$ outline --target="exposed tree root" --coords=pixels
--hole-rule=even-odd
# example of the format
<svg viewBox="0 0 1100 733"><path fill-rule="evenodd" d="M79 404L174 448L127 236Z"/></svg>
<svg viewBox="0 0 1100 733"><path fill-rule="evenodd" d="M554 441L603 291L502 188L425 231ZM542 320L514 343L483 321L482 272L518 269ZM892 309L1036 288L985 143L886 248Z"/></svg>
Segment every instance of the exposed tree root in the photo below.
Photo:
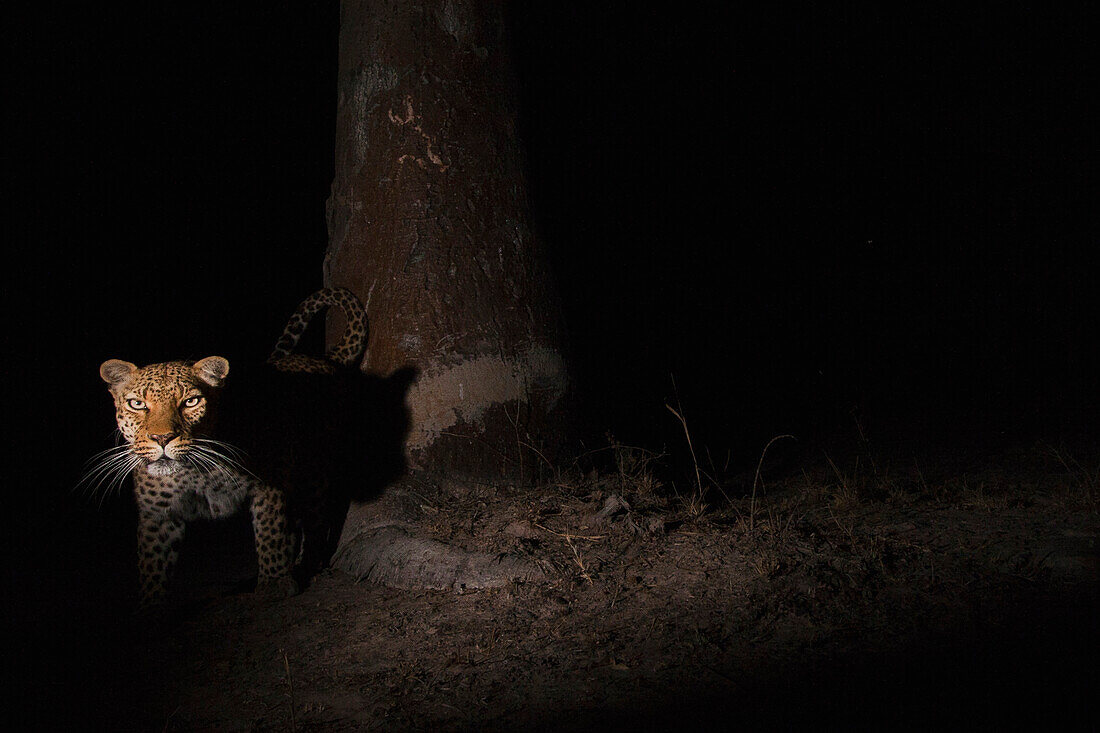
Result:
<svg viewBox="0 0 1100 733"><path fill-rule="evenodd" d="M345 542L332 562L334 567L360 580L364 579L401 589L461 590L500 587L518 580L534 580L544 576L543 571L531 562L519 557L466 551L437 541L414 536L398 526L391 525L360 531Z"/></svg>
<svg viewBox="0 0 1100 733"><path fill-rule="evenodd" d="M496 526L470 526L461 534L466 541L448 531L440 532L440 528L453 529L452 515L464 516L462 507L481 502L475 485L457 481L449 482L446 490L424 477L408 476L389 486L376 500L352 504L338 549L331 561L333 567L353 577L400 589L471 590L505 586L515 581L543 579L546 573L533 559L521 553L514 553L515 543ZM486 507L485 514L495 514Z"/></svg>

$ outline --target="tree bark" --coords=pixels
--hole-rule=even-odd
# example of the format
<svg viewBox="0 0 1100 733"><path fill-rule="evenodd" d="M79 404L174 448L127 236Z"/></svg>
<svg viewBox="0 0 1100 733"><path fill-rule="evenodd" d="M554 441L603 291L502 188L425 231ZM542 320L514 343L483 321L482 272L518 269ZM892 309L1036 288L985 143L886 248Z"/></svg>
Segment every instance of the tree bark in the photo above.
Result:
<svg viewBox="0 0 1100 733"><path fill-rule="evenodd" d="M325 285L352 289L367 306L371 332L361 369L383 377L411 365L419 374L407 397L412 426L405 445L412 469L483 477L531 476L540 463L551 461L565 431L569 382L562 351L563 335L560 312L548 270L531 227L520 144L516 132L517 104L502 3L464 0L411 3L344 0L341 7L335 176L328 205L329 245L324 264ZM330 341L343 327L339 315L328 324Z"/></svg>

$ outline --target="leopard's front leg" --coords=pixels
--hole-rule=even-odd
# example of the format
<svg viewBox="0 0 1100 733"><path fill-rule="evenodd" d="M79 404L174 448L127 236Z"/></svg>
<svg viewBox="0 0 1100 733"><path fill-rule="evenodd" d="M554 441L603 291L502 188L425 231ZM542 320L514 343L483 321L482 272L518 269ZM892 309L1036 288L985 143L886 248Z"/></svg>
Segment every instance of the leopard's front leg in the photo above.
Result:
<svg viewBox="0 0 1100 733"><path fill-rule="evenodd" d="M138 529L138 564L140 583L140 605L142 609L147 609L164 602L167 592L169 578L177 560L186 525L182 520L167 517L149 512L140 512L139 516Z"/></svg>
<svg viewBox="0 0 1100 733"><path fill-rule="evenodd" d="M292 552L293 545L289 532L285 498L282 492L266 484L255 490L250 508L259 568L257 592L280 597L295 595L298 591L298 586L291 573L293 563Z"/></svg>

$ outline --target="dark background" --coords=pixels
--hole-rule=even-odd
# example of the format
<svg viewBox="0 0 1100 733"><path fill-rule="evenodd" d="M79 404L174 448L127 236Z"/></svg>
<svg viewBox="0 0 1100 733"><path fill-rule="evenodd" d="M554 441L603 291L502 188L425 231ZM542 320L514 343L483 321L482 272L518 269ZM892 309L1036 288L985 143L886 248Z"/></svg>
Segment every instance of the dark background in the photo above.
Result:
<svg viewBox="0 0 1100 733"><path fill-rule="evenodd" d="M860 425L883 442L986 439L994 434L1056 432L1094 416L1096 312L1085 305L1095 278L1087 264L1094 185L1085 162L1092 143L1085 15L1063 9L999 8L996 16L953 10L864 11L853 8L758 14L702 5L626 9L619 4L516 4L510 15L535 223L551 258L575 348L574 370L599 421L623 440L656 447L679 442L680 427L662 405L678 397L699 442L751 464L770 435L795 432L807 445ZM7 148L10 243L15 257L5 289L16 324L4 348L54 391L46 400L30 389L32 419L44 435L57 425L50 404L112 429L96 368L108 356L143 362L220 353L248 359L264 355L298 298L319 286L325 241L324 203L332 177L337 15L333 2L205 4L158 8L45 7L6 23L9 113L20 123Z"/></svg>
<svg viewBox="0 0 1100 733"><path fill-rule="evenodd" d="M1097 312L1091 307L1094 181L1087 155L1095 149L1089 19L1075 8L998 5L995 16L954 10L828 8L771 13L687 4L517 3L510 12L535 225L547 248L571 332L575 373L598 423L626 442L682 454L682 430L663 405L679 399L698 445L751 469L768 437L793 432L804 452L864 432L881 450L903 454L944 447L973 455L996 444L1086 431L1096 421ZM45 4L4 10L6 142L5 384L9 388L8 495L20 520L7 535L9 580L38 626L56 635L76 612L93 618L122 609L105 572L131 572L129 503L116 495L99 505L72 492L85 458L112 444L113 414L97 365L109 357L142 363L188 357L264 358L297 300L319 286L326 235L324 207L332 174L338 12L331 2L228 2L138 6Z"/></svg>

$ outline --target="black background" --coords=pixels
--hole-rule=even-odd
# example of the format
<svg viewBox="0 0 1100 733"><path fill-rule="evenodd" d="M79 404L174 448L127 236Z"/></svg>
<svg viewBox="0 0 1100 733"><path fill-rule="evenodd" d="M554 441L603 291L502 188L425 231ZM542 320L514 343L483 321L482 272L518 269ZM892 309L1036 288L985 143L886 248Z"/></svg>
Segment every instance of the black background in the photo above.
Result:
<svg viewBox="0 0 1100 733"><path fill-rule="evenodd" d="M680 428L662 404L678 398L700 442L751 462L768 436L790 432L810 441L851 430L854 419L885 442L984 439L994 434L1059 431L1094 415L1096 313L1086 303L1095 281L1089 262L1093 184L1086 161L1092 144L1085 16L1062 9L999 8L996 15L950 10L869 11L852 7L755 14L702 5L628 8L615 4L516 4L509 11L536 228L546 245L570 325L576 375L599 422L622 439L657 447L675 442ZM11 314L6 351L54 394L31 393L31 419L44 432L54 430L56 401L111 430L95 370L109 356L144 362L217 353L248 360L264 353L298 298L318 287L325 240L324 204L332 176L337 12L331 3L208 3L154 8L49 7L7 23L10 114L20 123L7 149Z"/></svg>
<svg viewBox="0 0 1100 733"><path fill-rule="evenodd" d="M939 445L967 454L994 443L1087 430L1095 421L1097 312L1091 307L1094 185L1088 16L1063 3L1040 10L999 3L994 14L947 9L827 7L776 12L691 4L516 3L509 13L535 226L548 251L570 330L575 372L598 424L626 442L679 452L683 434L663 404L679 400L699 446L751 468L768 437L793 432L803 450L854 435L857 423L884 450L915 451ZM9 500L27 513L7 540L12 556L7 587L49 598L61 586L81 611L110 605L101 581L104 568L129 568L126 500L110 496L101 508L71 491L86 457L112 444L113 414L97 365L109 357L141 363L218 354L234 359L263 359L298 299L320 286L326 234L324 204L332 177L338 11L331 2L226 2L135 6L42 4L21 10L5 4L5 179L5 383L8 389Z"/></svg>
<svg viewBox="0 0 1100 733"><path fill-rule="evenodd" d="M617 4L515 4L509 13L535 226L547 248L570 329L574 371L596 423L627 442L678 451L681 428L663 405L678 400L700 444L750 466L770 436L792 432L808 447L860 428L884 445L948 444L965 452L970 444L1072 430L1095 421L1096 365L1091 205L1096 193L1087 158L1093 143L1085 14L1002 6L996 15L953 10L870 11L851 7L756 14L703 5L626 8ZM298 299L319 286L326 234L324 205L332 175L338 11L332 2L191 4L161 7L44 6L6 21L9 116L17 123L6 147L9 261L4 290L12 323L4 339L14 397L34 435L65 435L20 448L30 458L43 448L61 466L102 446L114 425L96 367L108 357L141 363L214 354L248 360L262 358Z"/></svg>

